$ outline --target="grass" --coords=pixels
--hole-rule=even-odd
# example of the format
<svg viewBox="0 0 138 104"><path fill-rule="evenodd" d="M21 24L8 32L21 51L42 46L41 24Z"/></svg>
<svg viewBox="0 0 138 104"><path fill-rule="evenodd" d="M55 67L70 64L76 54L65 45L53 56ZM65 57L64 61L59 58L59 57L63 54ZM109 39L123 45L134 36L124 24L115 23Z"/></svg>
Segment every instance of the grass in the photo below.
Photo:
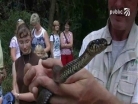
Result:
<svg viewBox="0 0 138 104"><path fill-rule="evenodd" d="M9 74L5 80L3 81L2 86L3 90L3 94L4 94L11 91L12 89L12 76Z"/></svg>

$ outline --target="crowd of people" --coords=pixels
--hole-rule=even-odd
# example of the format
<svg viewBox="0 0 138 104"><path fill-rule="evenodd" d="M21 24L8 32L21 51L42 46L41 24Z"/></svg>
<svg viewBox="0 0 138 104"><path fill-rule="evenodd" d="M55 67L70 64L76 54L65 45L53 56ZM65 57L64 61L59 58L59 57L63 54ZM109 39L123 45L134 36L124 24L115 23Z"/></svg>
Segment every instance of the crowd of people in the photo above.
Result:
<svg viewBox="0 0 138 104"><path fill-rule="evenodd" d="M124 8L129 8L130 12L130 16L126 16L125 12L121 14L110 14L105 27L90 33L83 39L81 50L80 48L79 57L83 54L89 42L96 39L103 38L107 39L109 43L112 39L112 44L99 54L94 57L86 66L76 73L68 78L64 83L58 84L53 81L52 76L52 68L56 65L64 66L68 62L73 59L72 55L73 38L73 34L69 31L70 23L68 22L65 23L65 30L59 34L60 24L56 19L53 23L53 30L48 39L48 34L45 29L41 27L40 23L40 19L38 14L32 14L30 22L34 27L31 33L29 29L24 23L18 26L17 27L16 35L17 41L20 51L20 57L16 59L16 54L14 54L14 58L12 55L13 62L13 66L12 70L13 74L13 88L12 92L20 104L35 104L36 99L38 95L38 87L42 86L50 91L55 94L50 98L49 103L54 104L138 104L138 62L137 64L138 56L138 27L135 21L136 16L138 11L138 0L108 0L108 10L120 10L124 11ZM18 50L11 49L11 55ZM0 64L0 68L3 68L3 64L4 63ZM98 41L97 44L93 47L98 47ZM1 59L2 61L2 55L0 55ZM14 47L12 45L10 47ZM0 51L2 53L1 48ZM50 50L50 54L48 53Z"/></svg>
<svg viewBox="0 0 138 104"><path fill-rule="evenodd" d="M17 23L16 24L16 29L14 34L15 34L12 38L9 44L11 58L13 63L12 68L12 73L13 79L12 88L13 88L12 92L16 99L16 103L23 104L31 104L29 103L35 104L35 99L32 93L30 92L29 91L28 87L24 85L23 79L24 75L24 68L26 63L30 63L32 65L36 65L43 60L45 60L48 58L54 58L60 60L65 65L69 62L73 60L73 57L70 56L74 54L70 52L73 47L73 34L70 30L70 22L69 20L65 21L65 30L62 31L64 32L60 32L60 24L58 20L54 20L51 34L47 34L49 33L41 26L40 22L40 18L38 14L37 13L33 13L30 18L30 25L33 26L33 29L31 30L28 25L27 25L23 19L18 19ZM0 58L2 63L0 63L3 71L4 73L3 75L6 76L5 71L6 73L5 69L3 70L4 66L3 62L3 54L1 46L0 48L0 55L2 58ZM1 97L3 96L1 90ZM61 34L65 33L64 34L64 35ZM20 93L20 98L19 96Z"/></svg>

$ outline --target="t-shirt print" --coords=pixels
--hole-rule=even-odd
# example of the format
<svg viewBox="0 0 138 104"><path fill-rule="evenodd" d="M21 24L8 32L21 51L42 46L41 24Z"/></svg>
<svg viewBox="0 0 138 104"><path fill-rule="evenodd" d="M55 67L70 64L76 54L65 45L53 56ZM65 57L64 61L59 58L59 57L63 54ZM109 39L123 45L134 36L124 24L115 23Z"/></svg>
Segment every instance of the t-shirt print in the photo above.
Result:
<svg viewBox="0 0 138 104"><path fill-rule="evenodd" d="M55 51L59 51L60 47L60 42L59 37L56 37L55 41L54 46Z"/></svg>

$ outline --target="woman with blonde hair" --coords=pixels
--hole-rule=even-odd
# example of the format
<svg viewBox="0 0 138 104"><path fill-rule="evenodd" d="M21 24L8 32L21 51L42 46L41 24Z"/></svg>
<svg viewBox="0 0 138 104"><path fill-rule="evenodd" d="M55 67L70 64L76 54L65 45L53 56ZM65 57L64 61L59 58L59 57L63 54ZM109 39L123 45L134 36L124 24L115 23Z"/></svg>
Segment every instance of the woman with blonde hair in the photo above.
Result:
<svg viewBox="0 0 138 104"><path fill-rule="evenodd" d="M11 57L13 62L20 57L20 52L19 45L18 44L16 35L14 36L13 36L10 42L10 46L8 47L10 47L10 51ZM24 23L25 23L22 19L18 19L17 24L16 22L16 27L15 34L17 34L17 30L20 25Z"/></svg>
<svg viewBox="0 0 138 104"><path fill-rule="evenodd" d="M50 38L51 52L51 56L52 58L61 59L60 46L60 40L59 33L60 35L59 30L60 26L59 21L55 20L53 23L53 31L51 35L50 34Z"/></svg>
<svg viewBox="0 0 138 104"><path fill-rule="evenodd" d="M30 20L30 24L34 27L31 33L32 33L32 38L33 36L32 43L32 48L34 52L35 47L39 44L43 47L45 52L48 53L50 50L50 43L48 34L46 30L41 26L40 22L40 18L38 14L37 13L33 13L31 16Z"/></svg>

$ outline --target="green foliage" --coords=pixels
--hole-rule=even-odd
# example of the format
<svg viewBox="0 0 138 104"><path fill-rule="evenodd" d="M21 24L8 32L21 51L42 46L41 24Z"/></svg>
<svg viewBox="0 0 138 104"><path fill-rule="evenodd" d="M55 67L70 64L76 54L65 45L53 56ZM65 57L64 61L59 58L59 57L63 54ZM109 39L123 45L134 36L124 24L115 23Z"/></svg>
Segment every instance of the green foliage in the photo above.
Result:
<svg viewBox="0 0 138 104"><path fill-rule="evenodd" d="M44 28L47 30L48 34L50 33L48 30L48 19L46 18L39 17L41 18L41 24L43 27Z"/></svg>
<svg viewBox="0 0 138 104"><path fill-rule="evenodd" d="M4 92L10 91L12 79L11 77L12 63L10 56L10 51L9 46L11 38L15 35L14 34L16 27L16 23L19 18L23 19L29 26L29 22L31 14L27 12L23 11L15 11L11 10L8 12L9 18L6 20L0 20L1 21L0 24L1 28L0 29L0 38L2 42L1 42L3 50L4 56L4 62L7 70L8 76L7 78L3 83Z"/></svg>
<svg viewBox="0 0 138 104"><path fill-rule="evenodd" d="M61 0L58 2L59 6L59 15L58 19L60 20L61 26L61 31L65 30L64 29L64 23L66 19L70 19L72 24L71 27L71 31L73 32L74 40L74 47L77 47L75 48L80 49L80 45L78 46L78 41L81 45L81 42L86 35L92 31L99 29L106 25L106 22L108 18L107 3L107 1L105 0L101 1L101 0L83 0ZM55 18L57 18L56 16Z"/></svg>
<svg viewBox="0 0 138 104"><path fill-rule="evenodd" d="M75 48L74 47L73 52L74 59L78 58L79 54L79 50Z"/></svg>
<svg viewBox="0 0 138 104"><path fill-rule="evenodd" d="M6 93L12 90L12 75L10 74L8 74L7 78L4 80L2 84L3 90L4 91L3 94L7 94Z"/></svg>

